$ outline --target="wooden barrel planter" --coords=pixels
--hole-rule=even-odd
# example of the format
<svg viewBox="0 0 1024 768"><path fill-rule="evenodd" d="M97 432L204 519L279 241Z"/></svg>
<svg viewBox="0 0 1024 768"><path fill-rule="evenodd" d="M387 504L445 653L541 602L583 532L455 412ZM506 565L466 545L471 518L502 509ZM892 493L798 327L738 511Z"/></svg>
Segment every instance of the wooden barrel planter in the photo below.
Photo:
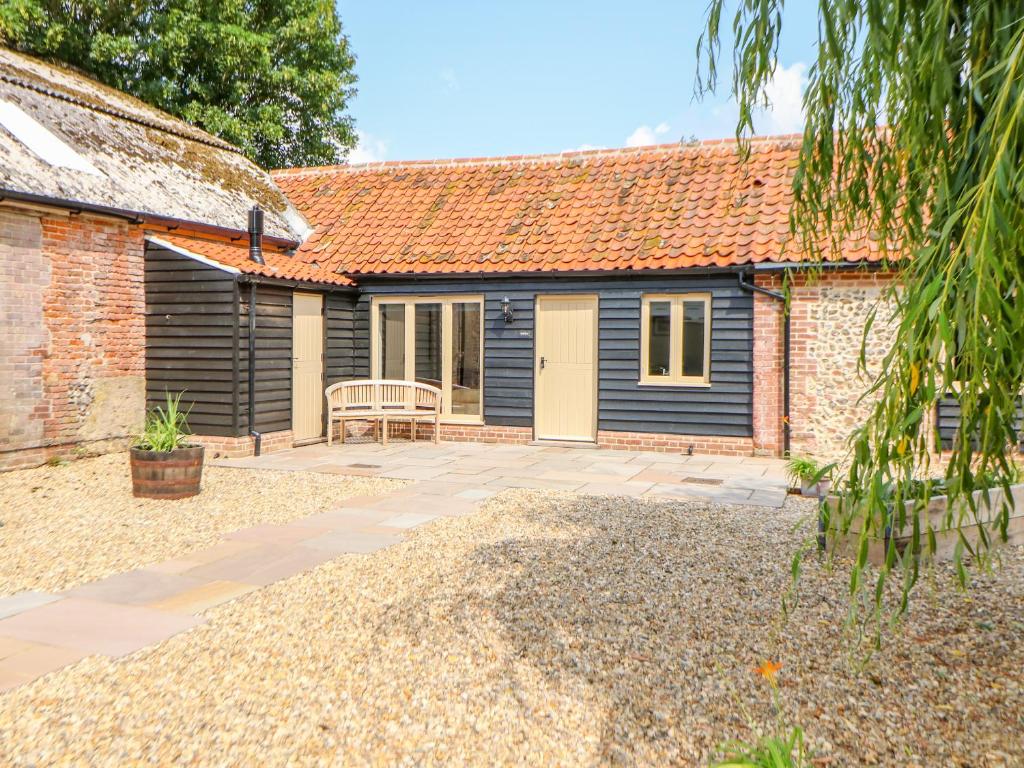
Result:
<svg viewBox="0 0 1024 768"><path fill-rule="evenodd" d="M204 454L204 446L189 446L166 452L151 451L135 448L130 449L133 495L137 497L157 499L182 499L197 495L200 491Z"/></svg>

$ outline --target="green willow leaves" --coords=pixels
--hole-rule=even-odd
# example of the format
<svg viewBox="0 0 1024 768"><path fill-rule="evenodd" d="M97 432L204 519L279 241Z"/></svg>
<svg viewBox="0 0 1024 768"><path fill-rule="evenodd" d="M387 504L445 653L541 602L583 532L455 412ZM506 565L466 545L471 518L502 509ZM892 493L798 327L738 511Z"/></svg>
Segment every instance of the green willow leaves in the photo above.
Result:
<svg viewBox="0 0 1024 768"><path fill-rule="evenodd" d="M936 548L935 531L948 526L960 531L956 557L961 580L966 584L963 555L969 552L985 563L993 539L984 535L977 546L962 532L977 519L976 490L993 484L1007 491L1013 475L1012 447L1020 441L1018 416L1024 367L1024 5L990 0L819 0L819 41L805 96L806 123L790 221L805 250L824 262L841 258L842 244L866 239L899 271L899 281L887 298L896 311L871 320L892 323L896 341L867 397L875 404L870 418L852 437L847 489L840 508L828 523L837 531L860 531L861 549L851 580L851 609L855 615L866 605L881 619L887 580L900 578L902 599L894 615L905 611L907 597L918 580L920 555ZM782 0L740 0L733 21L733 91L740 109L738 136L749 136L775 67L782 26ZM702 62L699 90L715 88L724 0L712 0L698 55ZM951 393L959 400L960 419L947 466L939 466L933 452L935 404ZM891 547L883 567L867 569L867 540L901 529L914 539L904 554ZM924 512L935 473L944 473L944 489L951 501L944 520L931 520ZM1004 537L1010 508L1002 502L992 536Z"/></svg>

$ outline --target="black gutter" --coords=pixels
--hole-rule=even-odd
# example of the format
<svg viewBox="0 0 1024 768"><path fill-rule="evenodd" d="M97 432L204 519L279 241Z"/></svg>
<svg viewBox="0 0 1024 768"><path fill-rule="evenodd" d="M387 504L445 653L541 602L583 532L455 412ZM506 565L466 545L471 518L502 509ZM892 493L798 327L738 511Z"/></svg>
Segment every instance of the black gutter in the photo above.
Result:
<svg viewBox="0 0 1024 768"><path fill-rule="evenodd" d="M374 273L340 272L345 276L358 284L373 281L398 281L423 282L453 280L485 280L546 279L601 278L671 276L720 275L753 270L758 271L828 270L845 271L875 271L894 266L889 262L873 262L867 263L849 262L778 263L771 262L762 264L742 264L733 266L687 267L668 269L620 269L588 270L533 270L494 272L462 272L430 273L400 272Z"/></svg>
<svg viewBox="0 0 1024 768"><path fill-rule="evenodd" d="M786 296L780 292L767 289L745 281L743 272L738 272L737 275L739 287L744 290L763 294L783 303L784 318L783 383L783 456L788 457L790 453L791 439L790 412L790 368L791 346L791 322L790 313Z"/></svg>
<svg viewBox="0 0 1024 768"><path fill-rule="evenodd" d="M123 219L135 224L146 224L166 227L170 229L181 228L200 233L214 234L237 239L246 236L247 232L235 229L146 212L88 203L69 199L57 198L0 188L0 203L10 200L32 204L67 209L76 213L90 213ZM264 235L263 239L273 245L293 249L301 245L300 241L274 236Z"/></svg>

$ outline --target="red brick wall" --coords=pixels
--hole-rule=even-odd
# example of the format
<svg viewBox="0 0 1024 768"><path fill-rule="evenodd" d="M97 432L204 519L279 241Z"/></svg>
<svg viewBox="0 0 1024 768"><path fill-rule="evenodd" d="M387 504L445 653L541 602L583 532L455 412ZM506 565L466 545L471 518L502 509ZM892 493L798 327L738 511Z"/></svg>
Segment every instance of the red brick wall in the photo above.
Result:
<svg viewBox="0 0 1024 768"><path fill-rule="evenodd" d="M783 416L784 322L785 306L782 301L760 293L754 293L753 364L753 451L759 455L780 456L783 451ZM761 274L755 276L755 285L769 290L782 291L782 278L776 274Z"/></svg>
<svg viewBox="0 0 1024 768"><path fill-rule="evenodd" d="M205 446L207 458L240 458L254 455L254 438L249 436L233 437L193 435L190 440ZM281 431L264 433L261 437L261 455L287 449L293 447L293 434L290 429Z"/></svg>
<svg viewBox="0 0 1024 768"><path fill-rule="evenodd" d="M145 313L142 230L129 222L92 216L10 209L0 213L0 298L8 308L4 312L5 327L15 329L0 351L0 370L8 383L0 394L0 469L37 464L52 456L104 450L122 443L142 422L145 394Z"/></svg>

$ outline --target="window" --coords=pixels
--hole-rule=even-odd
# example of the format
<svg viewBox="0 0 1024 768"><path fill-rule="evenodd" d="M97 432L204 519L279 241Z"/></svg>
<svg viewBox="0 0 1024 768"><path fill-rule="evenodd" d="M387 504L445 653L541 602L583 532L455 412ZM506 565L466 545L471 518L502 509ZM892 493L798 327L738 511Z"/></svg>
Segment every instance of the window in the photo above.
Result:
<svg viewBox="0 0 1024 768"><path fill-rule="evenodd" d="M710 346L711 294L664 294L643 296L641 311L641 383L671 385L710 385Z"/></svg>
<svg viewBox="0 0 1024 768"><path fill-rule="evenodd" d="M443 414L453 420L478 421L482 418L482 346L483 302L480 297L457 296L453 297L425 297L375 298L372 307L372 377L377 378L412 380L438 387L443 392Z"/></svg>

